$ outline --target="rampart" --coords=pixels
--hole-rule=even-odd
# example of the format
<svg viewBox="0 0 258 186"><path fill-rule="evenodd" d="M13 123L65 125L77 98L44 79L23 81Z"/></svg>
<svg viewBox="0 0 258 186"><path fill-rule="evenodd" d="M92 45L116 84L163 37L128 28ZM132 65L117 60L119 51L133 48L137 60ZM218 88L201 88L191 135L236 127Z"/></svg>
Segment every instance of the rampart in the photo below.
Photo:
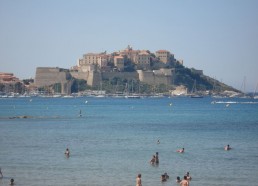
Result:
<svg viewBox="0 0 258 186"><path fill-rule="evenodd" d="M139 76L137 72L102 72L102 79L107 79L111 80L115 77L119 77L118 78L131 80L131 79L135 80L139 80Z"/></svg>
<svg viewBox="0 0 258 186"><path fill-rule="evenodd" d="M37 87L41 87L53 85L57 83L61 83L61 93L65 94L69 94L71 91L71 75L69 72L69 70L56 67L39 67L36 69L35 84Z"/></svg>
<svg viewBox="0 0 258 186"><path fill-rule="evenodd" d="M62 93L70 93L72 81L71 82L72 77L78 79L82 79L86 80L88 85L93 86L99 86L102 80L111 80L116 77L123 79L132 80L138 80L147 84L151 85L155 85L162 84L169 85L173 84L174 69L163 69L151 71L147 71L137 70L137 72L110 72L88 71L86 72L70 71L66 69L49 67L38 67L36 70L35 85L38 87L42 87L52 85L57 83L61 83L62 87Z"/></svg>
<svg viewBox="0 0 258 186"><path fill-rule="evenodd" d="M174 69L161 69L159 70L147 71L137 70L137 71L139 75L139 80L144 83L152 85L156 85L160 84L169 85L173 84Z"/></svg>
<svg viewBox="0 0 258 186"><path fill-rule="evenodd" d="M68 70L59 68L43 67L39 67L36 69L35 84L38 87L48 86L57 83L65 83L72 78Z"/></svg>

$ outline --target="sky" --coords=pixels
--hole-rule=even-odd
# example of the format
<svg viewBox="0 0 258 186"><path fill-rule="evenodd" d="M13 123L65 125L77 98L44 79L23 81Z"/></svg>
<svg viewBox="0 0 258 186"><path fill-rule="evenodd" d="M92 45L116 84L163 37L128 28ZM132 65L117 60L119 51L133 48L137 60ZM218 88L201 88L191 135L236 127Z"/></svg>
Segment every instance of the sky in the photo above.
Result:
<svg viewBox="0 0 258 186"><path fill-rule="evenodd" d="M184 61L184 66L201 70L207 75L245 92L253 92L258 82L258 0L132 0L128 1L118 0L21 0L0 0L0 72L9 72L21 79L35 78L36 67L52 67L69 68L76 65L78 59L82 58L83 54L92 52L97 53L106 51L110 53L124 49L130 44L134 49L156 51L162 49L170 51L176 58Z"/></svg>

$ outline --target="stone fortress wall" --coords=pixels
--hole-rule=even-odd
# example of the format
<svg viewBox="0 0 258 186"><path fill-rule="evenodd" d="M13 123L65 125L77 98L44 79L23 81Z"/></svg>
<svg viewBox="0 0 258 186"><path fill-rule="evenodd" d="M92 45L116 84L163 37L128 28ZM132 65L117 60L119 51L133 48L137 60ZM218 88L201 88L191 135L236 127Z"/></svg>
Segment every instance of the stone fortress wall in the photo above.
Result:
<svg viewBox="0 0 258 186"><path fill-rule="evenodd" d="M144 83L152 85L156 85L160 84L169 85L173 84L174 69L163 69L151 71L147 71L137 70L137 72L109 72L89 71L85 72L79 71L69 71L68 69L64 69L55 67L38 67L36 71L35 82L36 87L42 87L52 85L56 83L61 83L62 89L62 94L71 94L72 77L78 79L82 79L86 80L88 85L93 86L99 86L102 80L107 79L111 80L116 77L123 79L134 80L138 80Z"/></svg>
<svg viewBox="0 0 258 186"><path fill-rule="evenodd" d="M37 87L41 87L53 85L57 83L61 83L61 93L64 94L69 94L71 91L71 83L72 85L71 79L72 77L69 71L69 70L56 67L39 67L36 69L35 84Z"/></svg>

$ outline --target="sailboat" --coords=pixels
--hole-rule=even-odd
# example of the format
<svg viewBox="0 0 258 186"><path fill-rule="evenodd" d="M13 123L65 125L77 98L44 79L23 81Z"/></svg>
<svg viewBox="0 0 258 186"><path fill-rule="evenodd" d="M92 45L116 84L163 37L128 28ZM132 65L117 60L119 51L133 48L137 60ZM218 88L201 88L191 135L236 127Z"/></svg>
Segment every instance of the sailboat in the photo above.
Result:
<svg viewBox="0 0 258 186"><path fill-rule="evenodd" d="M192 98L203 98L203 96L197 93L196 88L196 81L195 79L194 83L190 96Z"/></svg>
<svg viewBox="0 0 258 186"><path fill-rule="evenodd" d="M255 90L253 94L253 99L258 99L258 95L256 95L258 87L258 82L255 89Z"/></svg>
<svg viewBox="0 0 258 186"><path fill-rule="evenodd" d="M142 98L137 94L134 94L133 91L133 79L132 81L131 92L133 93L129 93L128 87L129 88L127 85L127 95L126 93L125 98L136 99Z"/></svg>

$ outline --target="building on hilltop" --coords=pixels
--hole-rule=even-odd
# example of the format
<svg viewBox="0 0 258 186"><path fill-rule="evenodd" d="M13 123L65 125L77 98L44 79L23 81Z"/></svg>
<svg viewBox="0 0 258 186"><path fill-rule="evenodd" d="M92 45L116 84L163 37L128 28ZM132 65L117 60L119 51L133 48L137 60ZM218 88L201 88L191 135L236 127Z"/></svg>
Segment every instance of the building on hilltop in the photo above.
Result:
<svg viewBox="0 0 258 186"><path fill-rule="evenodd" d="M202 75L203 75L203 70L199 70L192 68L191 67L191 72L195 74Z"/></svg>
<svg viewBox="0 0 258 186"><path fill-rule="evenodd" d="M169 52L170 51L164 50L159 50L157 51L156 52L156 57L160 59L159 60L165 64L167 64L171 61L172 61L176 60L174 59L174 55Z"/></svg>
<svg viewBox="0 0 258 186"><path fill-rule="evenodd" d="M80 61L79 66L90 65L95 65L99 62L98 61L99 54L95 53L86 53L88 54L84 54L82 59Z"/></svg>
<svg viewBox="0 0 258 186"><path fill-rule="evenodd" d="M118 54L123 56L130 60L131 60L132 63L135 63L135 60L137 56L140 52L140 50L133 50L133 49L129 44L128 47L125 49L118 52Z"/></svg>
<svg viewBox="0 0 258 186"><path fill-rule="evenodd" d="M118 70L119 71L123 71L124 69L124 65L125 61L124 63L124 57L122 56L114 56L114 65Z"/></svg>
<svg viewBox="0 0 258 186"><path fill-rule="evenodd" d="M106 54L106 52L102 52L104 53L88 53L83 55L83 58L78 60L77 65L77 69L80 71L85 71L83 72L95 70L97 69L94 66L98 67L99 69L103 69L107 67L108 63L109 60L110 62L111 55Z"/></svg>
<svg viewBox="0 0 258 186"><path fill-rule="evenodd" d="M143 50L139 52L135 57L134 62L137 66L139 68L143 68L144 70L148 70L150 67L150 55L147 51Z"/></svg>

